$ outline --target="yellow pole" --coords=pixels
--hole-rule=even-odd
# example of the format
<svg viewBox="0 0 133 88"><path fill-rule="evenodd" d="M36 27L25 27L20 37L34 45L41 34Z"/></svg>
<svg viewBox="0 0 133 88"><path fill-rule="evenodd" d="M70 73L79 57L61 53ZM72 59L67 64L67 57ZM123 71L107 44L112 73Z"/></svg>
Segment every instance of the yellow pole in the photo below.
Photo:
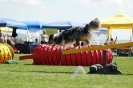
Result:
<svg viewBox="0 0 133 88"><path fill-rule="evenodd" d="M102 50L110 48L119 48L127 46L133 46L133 42L126 42L128 43L123 43L110 45L100 46L90 47L78 49L70 50L64 50L63 49L62 54L70 54L82 52L91 51L98 50Z"/></svg>
<svg viewBox="0 0 133 88"><path fill-rule="evenodd" d="M109 26L108 29L108 39L109 37L108 42L112 36L111 34L111 30Z"/></svg>
<svg viewBox="0 0 133 88"><path fill-rule="evenodd" d="M131 43L133 40L133 26L132 28L132 32Z"/></svg>

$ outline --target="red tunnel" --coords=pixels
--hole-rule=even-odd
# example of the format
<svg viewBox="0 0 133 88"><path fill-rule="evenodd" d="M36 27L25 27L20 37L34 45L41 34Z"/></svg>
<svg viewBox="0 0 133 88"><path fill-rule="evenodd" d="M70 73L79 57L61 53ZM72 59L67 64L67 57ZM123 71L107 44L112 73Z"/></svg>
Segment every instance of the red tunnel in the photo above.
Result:
<svg viewBox="0 0 133 88"><path fill-rule="evenodd" d="M59 55L47 57L35 58L33 58L33 62L34 60L33 64L42 65L61 65L68 66L66 65L71 66L90 66L94 64L99 64L103 65L103 50L97 50L95 51L82 52L78 53L63 55ZM61 47L59 46L53 46L45 44L38 46L34 48L33 53L34 54L46 54L47 56L47 53L51 52L55 53L53 52L61 52ZM107 64L110 64L112 61L112 51L110 49L106 49L107 53L106 55L107 59L106 57ZM79 46L77 47L78 49L83 48L83 46ZM71 47L67 47L67 50L71 49L69 48ZM88 47L92 47L94 46L90 46Z"/></svg>

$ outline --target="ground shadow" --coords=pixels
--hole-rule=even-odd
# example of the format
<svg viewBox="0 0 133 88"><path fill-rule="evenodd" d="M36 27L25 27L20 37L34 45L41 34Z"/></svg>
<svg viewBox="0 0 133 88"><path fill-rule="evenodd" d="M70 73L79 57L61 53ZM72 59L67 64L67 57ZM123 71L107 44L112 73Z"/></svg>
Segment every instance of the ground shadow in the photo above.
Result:
<svg viewBox="0 0 133 88"><path fill-rule="evenodd" d="M13 70L10 72L31 72L35 73L33 72L40 73L55 73L68 74L73 74L75 72L54 72L42 71L23 71Z"/></svg>

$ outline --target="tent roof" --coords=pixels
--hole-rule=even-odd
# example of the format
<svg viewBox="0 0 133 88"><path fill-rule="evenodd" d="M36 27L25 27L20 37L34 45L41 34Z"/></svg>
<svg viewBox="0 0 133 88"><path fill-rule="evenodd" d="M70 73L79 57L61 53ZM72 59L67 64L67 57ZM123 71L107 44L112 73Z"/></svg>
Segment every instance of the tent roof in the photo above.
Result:
<svg viewBox="0 0 133 88"><path fill-rule="evenodd" d="M77 26L86 26L84 24L76 22L68 21L56 21L58 22L54 22L43 25L43 28L55 28L64 30L70 28Z"/></svg>
<svg viewBox="0 0 133 88"><path fill-rule="evenodd" d="M123 13L119 13L121 14L116 14L116 15L106 19L102 20L102 27L105 28L131 28L133 25L133 18L128 15L127 15Z"/></svg>
<svg viewBox="0 0 133 88"><path fill-rule="evenodd" d="M42 26L46 24L44 22L34 21L21 21L26 24L29 30L31 30L42 29Z"/></svg>
<svg viewBox="0 0 133 88"><path fill-rule="evenodd" d="M3 27L7 27L16 28L20 28L24 29L27 28L26 24L22 23L22 22L11 19L5 18L0 18L0 26Z"/></svg>

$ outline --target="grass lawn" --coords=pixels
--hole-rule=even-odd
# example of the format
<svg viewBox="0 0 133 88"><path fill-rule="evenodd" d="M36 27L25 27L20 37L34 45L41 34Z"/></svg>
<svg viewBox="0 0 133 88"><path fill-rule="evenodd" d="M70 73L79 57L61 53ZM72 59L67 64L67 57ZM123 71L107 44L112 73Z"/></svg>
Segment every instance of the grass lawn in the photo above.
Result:
<svg viewBox="0 0 133 88"><path fill-rule="evenodd" d="M19 64L0 64L0 88L133 88L133 56L132 58L128 57L114 57L113 62L116 62L118 66L118 68L122 73L122 75L111 75L93 74L87 74L87 76L85 75L80 72L79 73L73 81L71 78L72 76L77 67L75 66L52 66L36 65L32 65L33 60L32 59L26 60L19 60L19 56L24 54L15 54L15 60L19 61ZM89 71L89 67L84 67L85 71L87 72Z"/></svg>

